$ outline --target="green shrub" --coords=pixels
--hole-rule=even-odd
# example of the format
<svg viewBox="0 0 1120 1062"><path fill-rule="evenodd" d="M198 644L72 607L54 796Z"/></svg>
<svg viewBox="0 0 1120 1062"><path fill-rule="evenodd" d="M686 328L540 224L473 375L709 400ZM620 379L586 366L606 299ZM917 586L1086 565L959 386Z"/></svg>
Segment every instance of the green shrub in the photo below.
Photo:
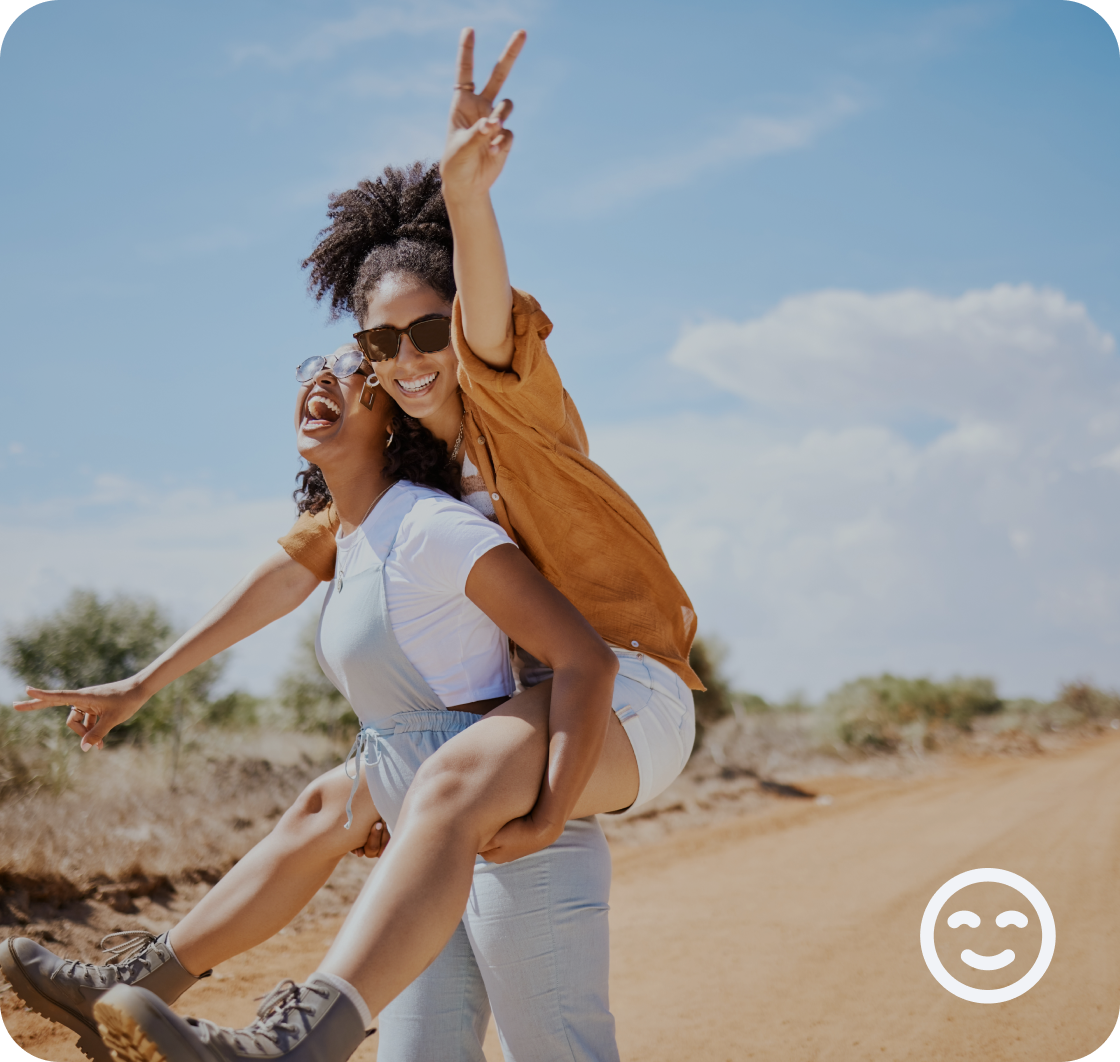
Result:
<svg viewBox="0 0 1120 1062"><path fill-rule="evenodd" d="M0 800L16 792L44 788L55 793L61 792L67 785L71 757L77 745L76 737L65 728L58 715L41 712L16 712L8 706L0 705Z"/></svg>
<svg viewBox="0 0 1120 1062"><path fill-rule="evenodd" d="M1092 720L1120 718L1120 695L1113 691L1103 691L1083 681L1063 684L1055 704L1065 709L1081 720Z"/></svg>
<svg viewBox="0 0 1120 1062"><path fill-rule="evenodd" d="M169 620L154 602L120 595L104 600L91 591L75 590L61 608L49 616L28 622L23 628L5 635L2 663L26 684L47 689L77 689L119 681L135 674L171 644L175 633ZM158 734L180 735L207 704L211 688L222 672L225 661L219 658L204 663L157 693L133 718L114 728L108 739L113 744L131 738L146 739Z"/></svg>
<svg viewBox="0 0 1120 1062"><path fill-rule="evenodd" d="M731 700L734 710L750 714L760 714L778 711L787 710L788 705L773 705L757 694L736 691L731 694Z"/></svg>
<svg viewBox="0 0 1120 1062"><path fill-rule="evenodd" d="M727 648L716 639L696 637L690 650L689 663L705 687L704 691L694 691L694 697L696 726L693 753L700 747L706 729L723 718L734 713L734 697L730 683L721 670L727 655Z"/></svg>
<svg viewBox="0 0 1120 1062"><path fill-rule="evenodd" d="M727 648L717 640L697 637L690 650L689 663L707 689L693 693L698 723L709 725L733 713L734 705L730 683L721 670L727 655Z"/></svg>
<svg viewBox="0 0 1120 1062"><path fill-rule="evenodd" d="M1002 711L1003 703L997 695L992 680L985 678L956 678L940 683L927 679L907 679L888 674L875 677L863 677L847 683L826 697L820 708L823 725L828 734L848 746L869 749L894 750L904 746L934 745L937 728L970 729L974 718Z"/></svg>
<svg viewBox="0 0 1120 1062"><path fill-rule="evenodd" d="M1053 702L1041 702L1026 698L1006 702L998 727L1001 731L1019 731L1029 734L1078 728L1088 725L1101 725L1120 718L1120 694L1099 689L1086 682L1076 682L1063 685Z"/></svg>
<svg viewBox="0 0 1120 1062"><path fill-rule="evenodd" d="M134 674L158 655L172 641L172 626L154 602L119 596L103 601L92 591L75 590L64 606L48 617L28 622L22 630L8 634L4 640L3 664L28 684L50 689L72 689L121 680Z"/></svg>
<svg viewBox="0 0 1120 1062"><path fill-rule="evenodd" d="M120 595L105 600L90 591L77 590L54 614L30 621L5 636L0 661L27 685L48 689L77 689L120 681L142 669L171 643L176 634L168 618L154 602ZM132 719L115 727L106 740L108 744L166 738L172 743L172 773L177 769L183 738L195 726L240 727L254 724L258 700L239 690L213 702L210 693L225 664L221 656L199 666L155 694ZM71 756L79 742L65 726L67 711L61 708L22 713L0 708L0 797L15 790L46 786L57 791L66 786Z"/></svg>
<svg viewBox="0 0 1120 1062"><path fill-rule="evenodd" d="M249 729L257 726L260 722L259 713L263 700L242 690L235 690L225 696L216 700L208 701L203 707L201 713L201 721L204 725L221 729Z"/></svg>

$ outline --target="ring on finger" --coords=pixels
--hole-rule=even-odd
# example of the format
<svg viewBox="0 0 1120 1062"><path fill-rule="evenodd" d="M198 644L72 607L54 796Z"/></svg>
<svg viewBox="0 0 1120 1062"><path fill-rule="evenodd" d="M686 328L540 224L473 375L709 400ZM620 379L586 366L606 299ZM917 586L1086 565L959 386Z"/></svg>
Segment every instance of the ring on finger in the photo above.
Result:
<svg viewBox="0 0 1120 1062"><path fill-rule="evenodd" d="M472 81L468 82L455 84L453 88L457 91L465 91L473 94L475 91L475 83Z"/></svg>

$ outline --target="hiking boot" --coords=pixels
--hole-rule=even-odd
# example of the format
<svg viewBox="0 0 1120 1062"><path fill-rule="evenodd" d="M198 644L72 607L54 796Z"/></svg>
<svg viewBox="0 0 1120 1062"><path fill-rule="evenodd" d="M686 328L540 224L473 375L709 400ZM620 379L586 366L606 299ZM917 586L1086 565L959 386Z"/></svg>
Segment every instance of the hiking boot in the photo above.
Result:
<svg viewBox="0 0 1120 1062"><path fill-rule="evenodd" d="M112 1062L110 1054L98 1035L93 1005L109 990L119 985L142 985L165 1001L173 1002L198 979L183 968L166 942L167 934L157 937L145 930L110 934L101 940L102 949L115 960L112 964L96 965L61 958L28 938L10 938L0 943L0 968L21 1000L31 1009L44 1017L68 1027L79 1035L78 1048L95 1062Z"/></svg>
<svg viewBox="0 0 1120 1062"><path fill-rule="evenodd" d="M157 997L141 988L119 986L108 993L94 1006L100 1034L118 1062L317 1062L345 1062L367 1035L362 1019L353 1003L332 985L314 978L301 986L289 980L281 981L261 1004L256 1021L242 1030L222 1027L205 1020L180 1017Z"/></svg>

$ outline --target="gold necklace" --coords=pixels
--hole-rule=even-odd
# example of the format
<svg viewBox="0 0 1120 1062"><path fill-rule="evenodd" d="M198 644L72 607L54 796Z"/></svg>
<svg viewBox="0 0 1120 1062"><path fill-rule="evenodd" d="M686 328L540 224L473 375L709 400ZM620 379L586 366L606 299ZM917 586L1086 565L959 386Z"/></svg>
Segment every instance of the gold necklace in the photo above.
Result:
<svg viewBox="0 0 1120 1062"><path fill-rule="evenodd" d="M465 410L464 410L456 440L449 459L449 463L454 462L461 446L463 441L465 428Z"/></svg>
<svg viewBox="0 0 1120 1062"><path fill-rule="evenodd" d="M369 507L361 520L356 526L355 530L361 527L370 514L377 503L394 484L389 484L374 500ZM346 565L341 565L337 577L336 591L340 594L343 588L344 574ZM345 561L349 563L350 554L348 553Z"/></svg>

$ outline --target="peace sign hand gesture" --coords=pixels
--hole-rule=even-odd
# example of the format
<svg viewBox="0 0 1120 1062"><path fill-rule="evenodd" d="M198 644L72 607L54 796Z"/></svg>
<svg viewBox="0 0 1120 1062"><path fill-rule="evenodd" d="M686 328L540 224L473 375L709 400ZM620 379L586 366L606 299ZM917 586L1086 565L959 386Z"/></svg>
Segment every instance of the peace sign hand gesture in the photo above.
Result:
<svg viewBox="0 0 1120 1062"><path fill-rule="evenodd" d="M440 169L445 198L460 199L486 194L501 172L512 145L513 134L503 126L513 109L512 101L505 99L495 105L495 100L528 36L523 29L512 36L482 91L475 93L473 80L474 30L463 29L460 40L458 66L458 80L452 100L447 138Z"/></svg>

